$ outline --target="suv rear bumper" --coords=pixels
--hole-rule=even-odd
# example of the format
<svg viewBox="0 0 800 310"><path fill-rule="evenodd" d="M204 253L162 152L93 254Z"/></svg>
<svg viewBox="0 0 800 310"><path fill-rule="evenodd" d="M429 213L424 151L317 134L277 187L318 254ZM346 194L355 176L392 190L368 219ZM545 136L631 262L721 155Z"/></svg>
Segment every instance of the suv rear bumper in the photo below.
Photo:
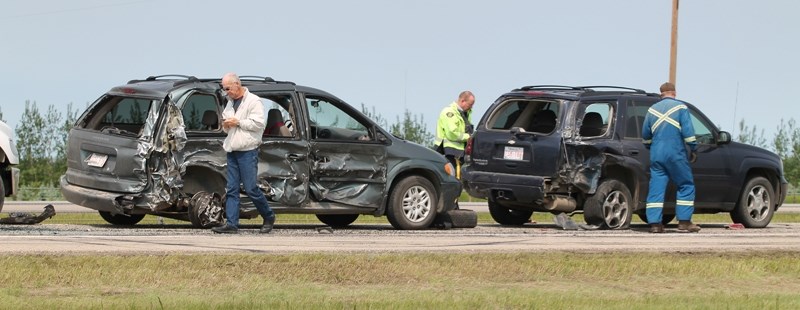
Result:
<svg viewBox="0 0 800 310"><path fill-rule="evenodd" d="M462 182L464 187L468 194L474 197L502 201L517 202L527 204L534 203L539 204L543 199L544 178L536 176L526 176L477 171L471 170L468 165L463 169Z"/></svg>
<svg viewBox="0 0 800 310"><path fill-rule="evenodd" d="M62 176L60 179L60 186L61 192L65 199L71 203L81 206L100 211L106 211L115 214L120 212L116 207L116 198L126 195L123 193L114 193L86 188L70 184L66 180L66 176Z"/></svg>

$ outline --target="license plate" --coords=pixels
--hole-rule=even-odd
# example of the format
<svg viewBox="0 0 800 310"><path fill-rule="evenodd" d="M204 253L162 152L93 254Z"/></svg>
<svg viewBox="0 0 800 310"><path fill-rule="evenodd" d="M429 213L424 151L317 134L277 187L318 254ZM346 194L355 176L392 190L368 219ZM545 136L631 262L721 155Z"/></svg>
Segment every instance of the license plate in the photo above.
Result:
<svg viewBox="0 0 800 310"><path fill-rule="evenodd" d="M506 146L504 149L504 159L517 160L523 160L524 150L524 148L520 147L516 147Z"/></svg>
<svg viewBox="0 0 800 310"><path fill-rule="evenodd" d="M106 162L108 158L108 155L104 154L102 154L92 153L86 160L88 166L97 167L103 167Z"/></svg>

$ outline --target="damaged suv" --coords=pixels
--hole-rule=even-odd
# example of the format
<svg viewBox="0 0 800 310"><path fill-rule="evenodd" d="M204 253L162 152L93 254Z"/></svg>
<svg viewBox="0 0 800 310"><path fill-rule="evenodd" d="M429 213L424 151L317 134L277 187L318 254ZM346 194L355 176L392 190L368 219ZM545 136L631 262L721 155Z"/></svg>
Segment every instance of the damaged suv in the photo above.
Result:
<svg viewBox="0 0 800 310"><path fill-rule="evenodd" d="M79 118L69 134L67 171L60 181L63 196L70 202L96 210L109 223L120 225L135 225L147 214L190 221L194 226L205 228L223 224L226 177L226 156L221 144L227 135L221 129L221 113L226 103L221 92L220 79L202 79L186 76L157 76L115 87L95 101ZM385 216L396 229L423 229L448 216L462 190L453 168L441 155L427 148L392 136L350 105L325 91L263 77L241 77L243 86L263 99L268 123L259 150L258 180L276 213L298 213L315 214L322 222L335 227L348 226L362 214ZM251 201L243 194L241 218L254 218L258 215Z"/></svg>
<svg viewBox="0 0 800 310"><path fill-rule="evenodd" d="M623 229L628 227L635 213L646 223L645 209L649 176L649 150L642 144L641 127L649 107L661 99L659 95L632 88L602 86L578 87L544 85L523 87L502 95L493 103L477 125L474 135L467 145L465 163L462 169L462 184L471 196L488 199L490 214L497 223L508 225L521 225L528 222L533 212L568 213L583 212L586 223L592 228ZM692 166L696 186L695 213L729 212L733 221L748 227L765 227L785 199L788 183L784 177L782 162L776 154L753 146L732 142L728 132L718 130L710 120L694 106L687 103L698 142L697 161ZM675 218L675 186L669 185L664 206L664 224Z"/></svg>

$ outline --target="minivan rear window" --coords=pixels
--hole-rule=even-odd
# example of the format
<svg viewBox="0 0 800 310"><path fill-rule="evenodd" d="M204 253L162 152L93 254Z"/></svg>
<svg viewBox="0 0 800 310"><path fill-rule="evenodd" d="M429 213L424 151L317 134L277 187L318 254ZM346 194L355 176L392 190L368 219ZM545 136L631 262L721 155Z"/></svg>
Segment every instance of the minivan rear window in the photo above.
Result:
<svg viewBox="0 0 800 310"><path fill-rule="evenodd" d="M131 136L139 136L154 102L150 99L134 98L126 97L110 96L105 98L93 107L92 111L87 114L87 119L82 122L86 129L99 131L112 134Z"/></svg>

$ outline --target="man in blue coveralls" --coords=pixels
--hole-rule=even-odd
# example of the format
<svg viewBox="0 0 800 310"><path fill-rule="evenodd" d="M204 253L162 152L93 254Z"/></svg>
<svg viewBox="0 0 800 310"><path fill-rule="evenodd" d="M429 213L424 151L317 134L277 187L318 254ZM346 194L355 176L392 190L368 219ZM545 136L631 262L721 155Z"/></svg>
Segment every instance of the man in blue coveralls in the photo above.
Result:
<svg viewBox="0 0 800 310"><path fill-rule="evenodd" d="M643 142L650 151L650 168L651 176L646 208L646 214L651 233L661 233L665 231L662 222L663 207L665 192L668 181L673 181L678 188L676 204L676 216L679 221L678 232L699 232L701 227L692 223L691 219L694 209L695 188L690 163L696 161L696 139L688 108L684 102L675 99L676 95L675 85L668 82L661 85L660 89L662 100L653 105L648 111L642 129ZM685 144L689 145L691 152L687 157Z"/></svg>

